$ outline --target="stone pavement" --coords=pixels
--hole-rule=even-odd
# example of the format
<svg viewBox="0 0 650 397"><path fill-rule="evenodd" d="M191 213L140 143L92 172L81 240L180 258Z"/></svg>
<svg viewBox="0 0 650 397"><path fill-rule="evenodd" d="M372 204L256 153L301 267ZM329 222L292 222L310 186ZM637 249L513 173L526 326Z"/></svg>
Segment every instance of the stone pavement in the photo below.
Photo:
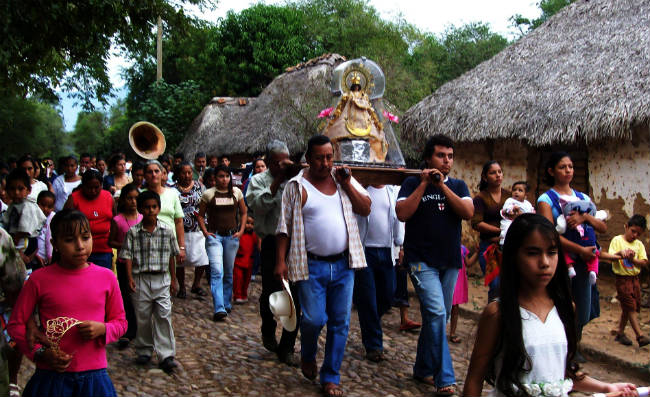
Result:
<svg viewBox="0 0 650 397"><path fill-rule="evenodd" d="M298 368L291 368L277 361L274 354L266 351L261 344L259 329L258 300L262 284L252 282L249 303L234 306L233 311L224 324L211 322L212 308L211 299L174 299L174 328L176 336L178 372L170 377L156 367L155 358L149 366L140 367L133 362L135 354L131 347L121 352L113 346L108 347L108 370L119 395L127 397L144 396L321 396L319 384L303 377ZM384 346L387 361L377 364L365 360L356 311L352 313L351 327L342 369L342 385L348 396L409 396L432 395L432 389L415 382L411 377L418 333L399 333L399 311L395 308L383 318ZM476 331L475 320L460 317L458 334L463 338L462 343L450 346L454 360L457 379L462 388L473 343L472 336ZM609 365L589 363L584 368L590 374L604 381L630 381L638 384L649 383L648 378L640 379ZM19 383L23 386L33 372L33 363L24 360ZM417 299L411 298L410 318L420 319ZM322 361L325 330L322 331L318 362ZM489 391L486 384L483 395ZM299 342L295 350L299 352ZM192 278L189 274L188 285Z"/></svg>

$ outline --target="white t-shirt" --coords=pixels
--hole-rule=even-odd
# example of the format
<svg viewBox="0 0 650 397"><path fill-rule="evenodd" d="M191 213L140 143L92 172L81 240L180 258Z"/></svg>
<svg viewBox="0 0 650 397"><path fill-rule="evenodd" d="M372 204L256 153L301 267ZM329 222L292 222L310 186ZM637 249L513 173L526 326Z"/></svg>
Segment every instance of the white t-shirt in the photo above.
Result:
<svg viewBox="0 0 650 397"><path fill-rule="evenodd" d="M368 226L365 244L366 247L392 247L393 243L391 239L392 224L390 219L390 204L389 193L386 187L376 188L370 186L367 188L371 201L371 210L368 221Z"/></svg>
<svg viewBox="0 0 650 397"><path fill-rule="evenodd" d="M308 252L321 256L328 256L338 254L344 252L348 247L348 234L343 211L340 194L338 190L332 195L326 195L313 186L306 178L303 178L303 183L308 195L307 200L302 209L306 248Z"/></svg>
<svg viewBox="0 0 650 397"><path fill-rule="evenodd" d="M38 196L40 192L48 190L48 188L46 184L38 180L32 184L31 187L31 191L29 195L27 196L27 200L32 201L30 202L36 203L37 201Z"/></svg>

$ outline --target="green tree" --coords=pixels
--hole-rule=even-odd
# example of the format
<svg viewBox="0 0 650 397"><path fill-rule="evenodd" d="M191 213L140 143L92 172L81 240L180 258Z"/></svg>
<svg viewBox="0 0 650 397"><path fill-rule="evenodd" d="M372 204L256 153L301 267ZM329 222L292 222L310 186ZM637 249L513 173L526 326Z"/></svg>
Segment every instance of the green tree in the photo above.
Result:
<svg viewBox="0 0 650 397"><path fill-rule="evenodd" d="M104 102L109 95L111 87L106 64L112 45L133 52L141 51L149 44L157 17L161 16L168 25L181 28L188 20L181 9L175 8L184 4L197 4L201 6L212 6L214 0L140 0L136 1L104 0L85 1L79 0L0 0L0 31L3 38L0 48L0 86L6 95L17 95L23 97L34 93L51 98L55 97L54 89L60 87L69 92L74 92L87 108L92 107L91 99L95 97Z"/></svg>
<svg viewBox="0 0 650 397"><path fill-rule="evenodd" d="M159 127L165 135L167 146L167 151L172 152L180 143L193 119L198 115L209 98L205 93L200 91L197 83L191 80L185 81L179 84L170 84L162 80L152 84L148 92L147 99L143 101L138 110L133 112L136 119L149 121Z"/></svg>
<svg viewBox="0 0 650 397"><path fill-rule="evenodd" d="M538 27L563 8L576 0L542 0L537 4L541 11L541 15L537 18L531 19L524 17L520 14L517 14L511 17L510 20L513 26L518 29L521 37Z"/></svg>
<svg viewBox="0 0 650 397"><path fill-rule="evenodd" d="M66 135L64 131L62 117L52 104L41 102L35 99L24 99L13 96L0 97L0 142L2 142L2 155L18 157L26 153L30 153L38 157L51 156L55 158L63 154L66 149Z"/></svg>
<svg viewBox="0 0 650 397"><path fill-rule="evenodd" d="M83 112L79 113L71 137L72 142L77 153L82 153L86 152L94 154L105 154L104 139L105 141L106 133L108 127L106 115L100 111L94 111L90 112Z"/></svg>

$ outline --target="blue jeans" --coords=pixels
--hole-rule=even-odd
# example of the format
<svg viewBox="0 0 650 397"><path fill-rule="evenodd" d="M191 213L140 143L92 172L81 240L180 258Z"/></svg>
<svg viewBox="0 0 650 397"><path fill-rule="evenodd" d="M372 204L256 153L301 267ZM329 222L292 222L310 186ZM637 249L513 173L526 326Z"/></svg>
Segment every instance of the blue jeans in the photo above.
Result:
<svg viewBox="0 0 650 397"><path fill-rule="evenodd" d="M88 258L88 262L92 263L98 266L104 267L110 269L112 269L112 252L108 252L110 253L92 253Z"/></svg>
<svg viewBox="0 0 650 397"><path fill-rule="evenodd" d="M320 371L320 384L331 383L339 384L340 380L339 372L341 365L348 335L354 283L354 271L349 268L348 257L334 262L328 262L308 259L309 279L296 282L302 308L301 331L301 357L303 362L315 362L318 346L318 339L323 326L327 323L327 330L324 359Z"/></svg>
<svg viewBox="0 0 650 397"><path fill-rule="evenodd" d="M357 308L363 343L366 352L383 350L381 321L381 317L390 309L395 289L395 274L392 261L391 248L385 248L365 247L365 254L368 267L356 271L353 300Z"/></svg>
<svg viewBox="0 0 650 397"><path fill-rule="evenodd" d="M239 247L239 239L231 236L224 236L217 235L213 236L207 236L205 244L210 267L210 286L213 299L214 309L214 313L225 312L231 309L231 303L233 283L233 270L235 258Z"/></svg>
<svg viewBox="0 0 650 397"><path fill-rule="evenodd" d="M598 317L599 313L595 317L592 313L592 294L594 292L590 283L586 265L582 260L578 260L574 265L576 276L572 278L571 283L572 294L575 303L579 337L581 336L582 328L592 319Z"/></svg>
<svg viewBox="0 0 650 397"><path fill-rule="evenodd" d="M59 396L63 397L74 396L117 396L116 392L106 369L102 369L77 372L69 372L59 373L54 371L41 369L37 368L25 387L23 396Z"/></svg>
<svg viewBox="0 0 650 397"><path fill-rule="evenodd" d="M423 323L418 340L416 359L413 369L415 377L428 377L433 376L437 387L449 386L456 383L453 364L448 345L446 334L446 323L450 316L452 304L452 300L459 269L452 268L442 269L437 269L422 262L413 262L409 264L411 269L411 279L420 301L421 314Z"/></svg>

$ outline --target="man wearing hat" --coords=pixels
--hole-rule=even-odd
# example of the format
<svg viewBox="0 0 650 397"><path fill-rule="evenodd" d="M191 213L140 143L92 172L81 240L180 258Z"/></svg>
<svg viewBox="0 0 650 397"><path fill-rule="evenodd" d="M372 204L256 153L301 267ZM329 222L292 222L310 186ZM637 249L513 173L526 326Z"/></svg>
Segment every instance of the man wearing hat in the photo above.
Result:
<svg viewBox="0 0 650 397"><path fill-rule="evenodd" d="M355 214L366 216L370 213L371 200L363 187L351 177L348 168L338 167L333 170L333 148L329 138L323 135L316 135L309 140L306 156L309 167L288 182L283 193L281 213L276 232L277 238L277 252L276 277L295 282L302 309L301 328L301 367L303 375L309 379L315 379L318 372L316 361L318 338L323 327L327 324L327 334L324 359L320 371L320 380L325 396L340 396L343 392L340 386L340 370L348 334L354 282L354 270L367 267Z"/></svg>
<svg viewBox="0 0 650 397"><path fill-rule="evenodd" d="M295 327L289 332L284 326L279 345L276 339L276 331L277 323L269 307L269 298L272 293L283 290L283 285L280 281L275 279L273 274L276 262L276 243L275 232L280 214L282 196L287 177L287 166L291 164L288 148L284 142L273 140L267 146L266 162L268 166L267 170L251 177L246 195L246 200L255 220L255 231L261 240L261 259L262 291L260 297L260 313L262 320L261 328L263 345L269 351L276 352L280 361L292 366L298 366L299 361L294 352L294 347L298 331ZM296 299L296 313L300 314L300 305ZM294 300L299 295L293 289L292 293Z"/></svg>

